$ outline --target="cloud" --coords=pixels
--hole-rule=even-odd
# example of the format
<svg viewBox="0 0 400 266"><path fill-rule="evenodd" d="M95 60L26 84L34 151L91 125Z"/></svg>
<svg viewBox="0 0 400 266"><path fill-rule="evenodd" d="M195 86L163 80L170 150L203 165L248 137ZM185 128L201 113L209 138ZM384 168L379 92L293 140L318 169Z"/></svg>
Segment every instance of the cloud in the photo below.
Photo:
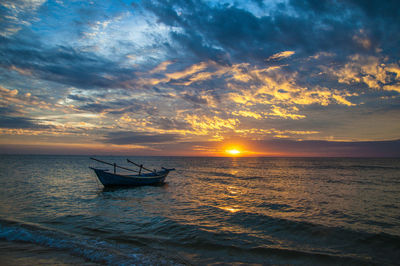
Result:
<svg viewBox="0 0 400 266"><path fill-rule="evenodd" d="M103 2L43 2L17 0L0 2L0 10L4 18L0 23L4 30L0 37L0 112L9 126L36 127L46 123L57 127L62 132L85 134L93 141L97 141L100 135L105 135L105 140L127 142L143 137L144 141L170 138L171 142L198 140L221 140L233 137L244 137L255 140L270 138L357 140L393 139L399 134L394 122L398 115L398 100L400 96L400 78L398 35L400 28L397 2L360 1L356 0L333 1L295 0L266 2L258 1L230 1L226 4L219 1L165 0L141 1L130 7L119 1ZM367 123L372 115L376 115L377 129L371 129ZM106 135L116 130L127 133L118 135Z"/></svg>
<svg viewBox="0 0 400 266"><path fill-rule="evenodd" d="M184 121L182 121L175 119L171 119L164 117L162 117L155 121L154 124L155 125L159 128L165 130L190 130L190 124Z"/></svg>
<svg viewBox="0 0 400 266"><path fill-rule="evenodd" d="M124 132L111 132L106 135L104 140L100 140L105 143L109 143L118 145L135 144L147 144L162 143L175 141L179 139L178 135L174 134L156 134L145 132L128 132L122 131Z"/></svg>
<svg viewBox="0 0 400 266"><path fill-rule="evenodd" d="M5 0L0 2L0 14L1 18L0 23L0 36L10 36L15 34L21 30L24 27L31 24L36 18L35 17L37 9L41 7L47 0Z"/></svg>
<svg viewBox="0 0 400 266"><path fill-rule="evenodd" d="M236 128L239 123L239 120L235 118L224 119L217 116L211 116L191 114L187 114L184 119L189 124L190 124L193 130L192 134L201 135L207 135L211 133L218 134L218 135L226 131L232 131Z"/></svg>
<svg viewBox="0 0 400 266"><path fill-rule="evenodd" d="M149 74L153 74L161 72L163 72L168 69L167 68L169 65L173 63L173 61L166 61L162 62L157 66L149 72Z"/></svg>
<svg viewBox="0 0 400 266"><path fill-rule="evenodd" d="M68 99L74 100L75 101L88 103L86 102L92 102L93 100L91 98L83 96L73 94L69 94L71 95L68 95Z"/></svg>
<svg viewBox="0 0 400 266"><path fill-rule="evenodd" d="M4 88L0 86L0 107L6 108L10 110L14 110L16 114L27 114L29 110L36 109L34 108L39 108L43 110L49 110L54 109L54 105L52 103L46 102L42 99L29 93L30 92L25 93L21 93L16 89L10 89Z"/></svg>
<svg viewBox="0 0 400 266"><path fill-rule="evenodd" d="M173 5L170 1L153 1L145 4L145 7L156 15L160 22L168 26L179 28L179 32L175 31L171 33L171 38L178 43L177 49L186 48L187 52L202 59L207 58L214 61L224 63L235 61L261 61L281 51L294 51L304 55L311 55L321 52L332 52L341 56L345 56L359 52L362 47L362 52L369 53L378 48L383 48L383 52L399 50L394 39L390 40L390 34L395 33L394 29L399 29L399 24L394 21L384 19L386 15L398 21L396 16L399 5L394 0L384 4L375 1L371 4L366 4L360 1L331 1L319 4L314 1L290 1L285 4L281 3L278 8L266 14L259 12L257 16L250 10L243 9L236 5L227 6L222 4L207 5L204 1L174 1ZM380 20L375 24L370 22L372 17ZM356 37L360 30L364 32L363 36ZM386 33L385 26L392 30ZM369 45L364 44L369 41Z"/></svg>
<svg viewBox="0 0 400 266"><path fill-rule="evenodd" d="M38 120L33 119L24 117L19 117L2 115L0 117L0 128L13 129L47 129L51 128L51 126L40 124Z"/></svg>
<svg viewBox="0 0 400 266"><path fill-rule="evenodd" d="M328 67L322 67L326 72L338 77L338 82L347 84L362 83L371 89L380 89L400 92L398 88L400 85L400 67L397 63L385 64L385 58L380 58L376 56L364 56L356 54L349 57L349 62L344 65L344 66L337 69L333 69Z"/></svg>
<svg viewBox="0 0 400 266"><path fill-rule="evenodd" d="M208 103L206 98L202 97L201 96L189 93L183 93L181 97L186 100L193 103L198 104L206 104Z"/></svg>
<svg viewBox="0 0 400 266"><path fill-rule="evenodd" d="M90 101L86 101L88 102L83 101L84 104L76 106L74 107L78 110L89 111L94 113L98 113L115 115L119 115L132 112L133 113L141 113L143 112L147 114L153 115L157 109L153 106L149 105L144 102L141 102L135 99L127 99L121 100L110 98L112 99L106 100L99 97L96 102Z"/></svg>
<svg viewBox="0 0 400 266"><path fill-rule="evenodd" d="M14 108L10 106L5 106L7 107L0 107L0 116L3 115L9 116L14 115L19 115L22 113L20 112Z"/></svg>
<svg viewBox="0 0 400 266"><path fill-rule="evenodd" d="M354 142L344 142L322 141L296 141L292 140L274 139L276 140L254 141L247 143L250 147L257 151L266 151L273 155L280 155L285 154L295 156L323 156L366 157L396 157L400 156L400 140L382 141Z"/></svg>
<svg viewBox="0 0 400 266"><path fill-rule="evenodd" d="M235 144L241 147L249 156L278 156L323 157L329 156L336 157L400 157L400 140L380 141L350 142L320 141L308 140L302 141L298 141L290 139L251 140L239 139L230 139L222 142L210 141L201 141L170 143L160 143L156 146L165 152L161 154L168 154L196 156L202 155L209 156L219 156L224 155L225 147ZM159 151L154 151L152 155L160 154Z"/></svg>
<svg viewBox="0 0 400 266"><path fill-rule="evenodd" d="M82 51L76 48L64 46L48 47L39 42L32 42L19 36L12 38L8 38L0 37L0 42L2 45L3 60L0 64L0 67L16 71L24 75L28 74L39 79L84 89L113 88L121 88L130 87L129 82L135 75L134 70L124 68L117 62L115 62L91 52Z"/></svg>
<svg viewBox="0 0 400 266"><path fill-rule="evenodd" d="M282 51L284 52L280 52L273 55L268 58L267 61L274 60L280 60L291 56L296 53L293 51Z"/></svg>

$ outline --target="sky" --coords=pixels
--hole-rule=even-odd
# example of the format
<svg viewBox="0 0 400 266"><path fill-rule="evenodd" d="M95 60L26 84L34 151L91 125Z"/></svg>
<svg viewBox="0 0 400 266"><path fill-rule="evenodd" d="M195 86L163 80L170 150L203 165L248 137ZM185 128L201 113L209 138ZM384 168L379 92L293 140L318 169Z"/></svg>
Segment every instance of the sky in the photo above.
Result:
<svg viewBox="0 0 400 266"><path fill-rule="evenodd" d="M379 1L348 0L334 1L301 0L195 1L138 1L92 1L0 0L0 153L59 154L215 156L227 156L226 150L238 150L240 156L400 156L400 4L397 0Z"/></svg>

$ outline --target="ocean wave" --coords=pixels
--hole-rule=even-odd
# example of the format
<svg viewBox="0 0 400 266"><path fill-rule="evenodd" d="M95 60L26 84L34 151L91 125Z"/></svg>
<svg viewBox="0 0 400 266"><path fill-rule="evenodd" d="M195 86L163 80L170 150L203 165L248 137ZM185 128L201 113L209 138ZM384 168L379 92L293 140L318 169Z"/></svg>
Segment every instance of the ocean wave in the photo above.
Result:
<svg viewBox="0 0 400 266"><path fill-rule="evenodd" d="M200 252L219 259L224 258L225 263L232 262L237 262L234 254L240 254L242 262L251 263L273 264L278 263L298 264L300 262L304 264L345 264L364 265L369 261L362 258L350 255L335 254L319 250L317 251L285 247L280 246L273 242L263 240L262 243L255 244L254 238L243 233L239 235L233 235L227 232L222 232L216 233L210 228L181 224L171 221L167 223L159 226L159 228L153 228L156 235L140 234L136 234L123 239L115 238L115 240L127 243L148 243L151 241L153 245L164 246L172 246L190 254L196 253ZM168 233L174 235L173 238L159 236Z"/></svg>
<svg viewBox="0 0 400 266"><path fill-rule="evenodd" d="M192 171L190 174L192 175L201 174L202 179L206 181L222 182L226 183L227 182L226 177L232 178L240 180L248 180L263 179L266 177L262 176L246 176L225 172L205 171Z"/></svg>
<svg viewBox="0 0 400 266"><path fill-rule="evenodd" d="M239 211L224 218L218 216L217 210L213 211L220 224L207 224L201 225L188 223L184 221L165 220L160 222L149 224L145 227L151 227L151 234L132 234L124 239L116 238L116 240L131 243L151 243L158 246L170 246L190 252L200 252L220 257L229 254L240 254L241 258L248 258L249 262L260 263L267 262L272 264L285 262L289 264L300 262L306 264L352 264L363 265L377 262L389 264L400 259L399 255L387 251L400 249L400 237L383 234L373 234L334 227L330 227L304 222L293 221ZM223 258L226 263L233 258Z"/></svg>
<svg viewBox="0 0 400 266"><path fill-rule="evenodd" d="M181 246L182 249L200 251L209 254L215 254L219 257L227 256L223 261L228 262L231 258L234 263L233 254L241 254L242 258L246 258L248 263L262 263L273 264L277 263L296 264L331 264L335 265L339 264L344 265L350 264L357 265L371 264L370 258L356 255L350 253L344 254L335 252L330 249L318 248L304 248L298 245L288 246L283 246L281 242L276 238L271 238L270 240L262 239L245 232L238 232L234 233L226 231L215 232L212 227L199 227L195 225L185 224L181 224L170 220L168 223L160 224L158 229L154 228L157 234L162 234L167 232L175 236L172 238L163 238L151 239L162 245L168 245ZM148 241L148 237L153 238L152 236L134 235L135 241L141 240Z"/></svg>
<svg viewBox="0 0 400 266"><path fill-rule="evenodd" d="M269 203L263 202L256 205L258 207L274 210L283 211L290 211L294 209L295 208L287 204Z"/></svg>
<svg viewBox="0 0 400 266"><path fill-rule="evenodd" d="M228 222L250 227L258 231L262 235L268 235L274 239L278 239L286 243L308 243L308 247L312 250L321 250L316 253L331 254L335 253L342 254L348 254L351 258L352 254L358 254L356 259L361 259L369 261L369 263L373 262L392 263L400 260L400 255L396 250L400 250L400 236L383 233L374 233L339 227L331 227L303 221L297 221L288 219L271 217L266 215L246 212L236 212L230 216ZM328 250L332 252L325 252Z"/></svg>
<svg viewBox="0 0 400 266"><path fill-rule="evenodd" d="M356 165L358 164L351 165L333 164L327 165L329 164L307 164L303 165L292 165L287 168L303 169L310 170L314 169L325 170L377 170L399 170L400 168L400 167L394 166L374 165Z"/></svg>
<svg viewBox="0 0 400 266"><path fill-rule="evenodd" d="M371 170L378 169L387 170L400 170L400 167L391 166L387 166L371 165L351 165L347 167L352 168L360 169Z"/></svg>
<svg viewBox="0 0 400 266"><path fill-rule="evenodd" d="M63 231L45 227L37 224L7 219L0 219L0 239L13 242L20 242L31 243L59 250L64 250L73 255L82 257L90 261L102 264L113 265L133 265L138 264L155 265L173 265L186 264L175 260L163 257L155 252L144 251L139 248L134 248L130 246L126 246L97 239L71 234Z"/></svg>

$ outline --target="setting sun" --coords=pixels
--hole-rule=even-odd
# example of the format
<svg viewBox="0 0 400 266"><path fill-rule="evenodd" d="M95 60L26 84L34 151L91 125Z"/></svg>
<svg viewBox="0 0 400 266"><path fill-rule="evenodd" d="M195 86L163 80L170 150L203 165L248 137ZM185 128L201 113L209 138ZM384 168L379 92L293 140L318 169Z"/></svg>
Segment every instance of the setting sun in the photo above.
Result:
<svg viewBox="0 0 400 266"><path fill-rule="evenodd" d="M242 152L236 149L228 149L224 151L226 152L226 153L230 155L238 155Z"/></svg>

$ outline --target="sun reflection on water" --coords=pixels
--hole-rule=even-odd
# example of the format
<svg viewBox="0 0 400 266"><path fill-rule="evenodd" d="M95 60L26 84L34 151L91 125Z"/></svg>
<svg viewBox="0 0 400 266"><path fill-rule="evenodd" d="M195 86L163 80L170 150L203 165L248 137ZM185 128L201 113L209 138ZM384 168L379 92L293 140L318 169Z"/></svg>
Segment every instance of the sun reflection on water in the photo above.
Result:
<svg viewBox="0 0 400 266"><path fill-rule="evenodd" d="M231 206L226 206L222 207L217 207L223 210L228 211L232 213L234 213L242 210L242 209L235 206L229 207Z"/></svg>

